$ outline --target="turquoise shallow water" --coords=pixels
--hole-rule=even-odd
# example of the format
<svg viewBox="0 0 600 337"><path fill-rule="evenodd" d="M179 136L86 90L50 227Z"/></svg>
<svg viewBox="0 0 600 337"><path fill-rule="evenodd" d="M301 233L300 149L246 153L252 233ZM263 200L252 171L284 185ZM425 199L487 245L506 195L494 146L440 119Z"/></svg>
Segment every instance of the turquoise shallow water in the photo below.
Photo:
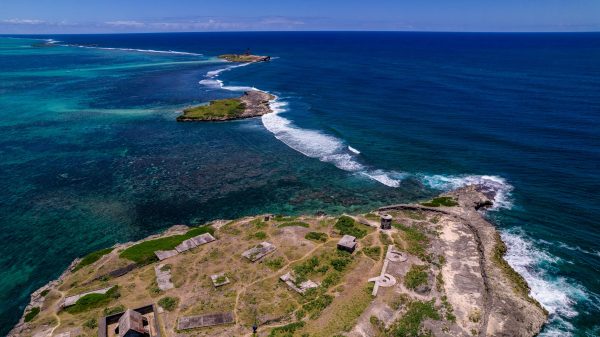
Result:
<svg viewBox="0 0 600 337"><path fill-rule="evenodd" d="M581 34L278 33L225 33L221 34L165 34L56 36L54 47L35 47L39 40L0 38L0 239L7 244L0 247L0 317L5 331L18 319L30 293L60 273L73 258L105 246L142 237L178 223L190 224L265 212L285 213L362 211L385 204L425 199L440 191L473 182L486 184L498 192L498 209L488 215L499 225L509 246L508 261L531 282L532 294L553 314L544 336L598 336L600 251L597 219L600 214L599 140L600 34ZM236 96L247 87L256 87L277 94L276 113L259 119L215 124L175 124L178 109L212 99ZM233 68L213 56L246 47L275 57L272 62Z"/></svg>

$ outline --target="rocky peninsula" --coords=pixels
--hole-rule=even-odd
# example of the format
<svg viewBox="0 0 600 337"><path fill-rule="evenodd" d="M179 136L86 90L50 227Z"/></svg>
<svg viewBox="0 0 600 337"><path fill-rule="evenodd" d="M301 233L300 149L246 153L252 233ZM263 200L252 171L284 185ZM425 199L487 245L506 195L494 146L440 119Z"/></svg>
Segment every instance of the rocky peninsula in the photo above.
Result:
<svg viewBox="0 0 600 337"><path fill-rule="evenodd" d="M494 226L485 219L482 212L493 203L493 193L478 186L469 186L421 203L386 206L365 214L334 216L323 215L303 216L262 215L232 220L215 221L200 227L175 226L165 232L140 241L120 244L76 260L61 277L33 293L21 321L10 333L9 337L42 336L114 336L116 328L130 327L127 322L138 320L146 323L137 327L152 336L253 336L253 328L258 336L374 336L536 336L547 319L547 313L529 294L527 283L503 258L506 248Z"/></svg>
<svg viewBox="0 0 600 337"><path fill-rule="evenodd" d="M223 121L250 118L260 116L272 112L269 102L275 99L275 96L265 92L257 90L251 90L245 92L241 97L217 100L212 101L207 105L202 105L185 109L183 110L183 114L177 117L177 122Z"/></svg>

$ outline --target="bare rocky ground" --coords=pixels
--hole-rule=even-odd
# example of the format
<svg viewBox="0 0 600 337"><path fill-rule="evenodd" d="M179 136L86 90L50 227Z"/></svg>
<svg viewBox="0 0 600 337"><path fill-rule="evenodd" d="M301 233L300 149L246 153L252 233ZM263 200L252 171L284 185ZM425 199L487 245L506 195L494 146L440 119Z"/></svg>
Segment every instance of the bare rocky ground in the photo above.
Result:
<svg viewBox="0 0 600 337"><path fill-rule="evenodd" d="M338 218L325 216L311 217L248 217L232 221L217 221L212 224L218 240L166 260L138 267L122 276L98 279L99 275L131 263L118 256L122 250L137 243L122 244L90 266L75 270L78 260L60 278L35 292L26 312L37 306L42 311L27 324L22 320L10 333L10 337L33 336L95 336L98 332L87 323L102 316L105 308L125 307L130 308L157 302L164 297L177 298L177 305L170 310L161 310L159 318L164 336L251 336L251 325L258 324L258 336L339 336L356 337L403 336L535 336L540 330L548 314L529 296L526 284L502 259L503 245L493 225L486 221L481 212L494 199L490 192L471 186L447 194L457 205L433 207L417 204L388 206L368 214L353 216L355 228L364 231L364 237L359 239L358 249L351 255L340 255L335 248L343 233L334 225ZM104 305L82 313L70 314L59 308L63 297L107 286L119 285L121 296ZM232 311L236 324L181 331L175 329L179 317ZM311 266L304 276L322 285L310 295L297 294L278 278L287 272L307 265ZM376 297L371 296L372 284L367 281L380 274L388 245L392 245L407 257L406 261L388 262L387 272L397 281L392 287L380 287ZM278 250L253 264L240 254L262 241L272 242ZM162 290L157 286L155 268L159 263L169 267L174 288ZM392 214L394 226L389 230L379 230L379 214ZM210 275L225 274L231 282L218 288L213 287ZM177 225L165 233L147 239L185 233L189 228ZM309 232L323 233L322 240L309 239ZM427 307L430 313L422 316L415 306Z"/></svg>
<svg viewBox="0 0 600 337"><path fill-rule="evenodd" d="M252 91L247 91L239 98L241 102L245 104L245 109L239 118L247 118L259 116L272 112L269 106L269 102L275 98L275 96L265 92L257 90L250 90Z"/></svg>

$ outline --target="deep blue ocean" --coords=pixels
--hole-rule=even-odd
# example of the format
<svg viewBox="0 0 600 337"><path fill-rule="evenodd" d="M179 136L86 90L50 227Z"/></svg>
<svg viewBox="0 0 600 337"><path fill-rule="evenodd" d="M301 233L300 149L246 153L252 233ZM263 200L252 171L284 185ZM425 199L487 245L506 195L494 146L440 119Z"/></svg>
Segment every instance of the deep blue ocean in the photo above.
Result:
<svg viewBox="0 0 600 337"><path fill-rule="evenodd" d="M530 283L532 294L552 314L542 336L600 336L600 34L505 34L437 33L283 32L279 33L208 33L0 37L0 290L0 335L5 335L21 315L30 293L60 274L74 258L116 243L139 239L179 223L194 224L220 218L231 218L266 212L294 214L324 211L331 214L365 211L381 205L425 199L441 191L472 183L483 183L498 191L496 209L488 213L510 248L506 259ZM276 113L250 120L208 124L174 122L181 108L218 98L233 97L252 86L279 96L272 106ZM273 56L272 62L240 66L218 60L215 56L225 53L246 51ZM43 46L37 39L52 39L52 46Z"/></svg>

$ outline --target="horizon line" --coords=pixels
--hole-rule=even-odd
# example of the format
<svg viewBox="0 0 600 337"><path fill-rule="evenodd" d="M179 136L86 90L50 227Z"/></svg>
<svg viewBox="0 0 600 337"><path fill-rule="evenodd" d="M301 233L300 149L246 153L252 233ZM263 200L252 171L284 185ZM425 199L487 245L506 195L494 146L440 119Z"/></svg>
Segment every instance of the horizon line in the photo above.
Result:
<svg viewBox="0 0 600 337"><path fill-rule="evenodd" d="M132 35L155 34L183 34L206 33L320 33L332 32L343 33L440 33L463 34L589 34L600 33L600 30L582 31L482 31L438 30L242 30L238 31L232 30L226 30L218 31L214 30L208 31L183 31L179 32L167 31L143 32L105 32L83 33L6 33L0 32L0 36L30 36L53 35Z"/></svg>

